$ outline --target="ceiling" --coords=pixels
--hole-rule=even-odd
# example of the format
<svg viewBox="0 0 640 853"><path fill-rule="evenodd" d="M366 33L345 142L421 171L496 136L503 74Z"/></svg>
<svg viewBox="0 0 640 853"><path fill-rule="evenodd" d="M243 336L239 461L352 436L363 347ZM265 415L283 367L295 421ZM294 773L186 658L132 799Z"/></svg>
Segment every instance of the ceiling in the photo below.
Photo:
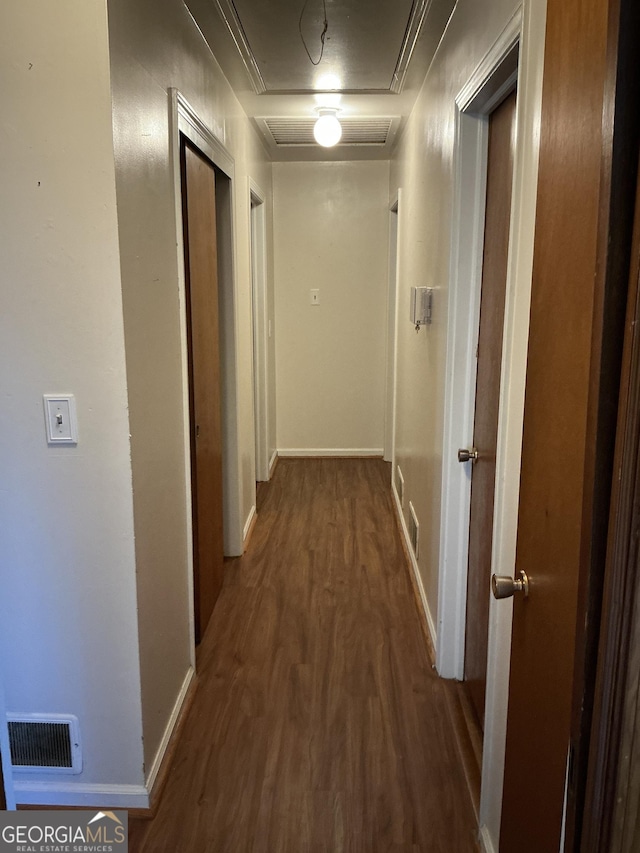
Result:
<svg viewBox="0 0 640 853"><path fill-rule="evenodd" d="M411 109L457 0L321 0L183 0L231 84L242 105L262 135L274 160L388 159L395 139ZM338 106L344 136L337 148L325 149L314 143L312 132L318 106Z"/></svg>

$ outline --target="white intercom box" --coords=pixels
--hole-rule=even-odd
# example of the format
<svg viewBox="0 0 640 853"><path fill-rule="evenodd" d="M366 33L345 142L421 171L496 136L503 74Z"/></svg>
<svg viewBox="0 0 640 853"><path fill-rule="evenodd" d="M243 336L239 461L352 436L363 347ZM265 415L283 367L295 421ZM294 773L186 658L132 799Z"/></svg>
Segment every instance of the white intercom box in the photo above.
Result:
<svg viewBox="0 0 640 853"><path fill-rule="evenodd" d="M410 320L417 330L422 325L430 324L432 320L433 289L426 287L411 287L410 292Z"/></svg>

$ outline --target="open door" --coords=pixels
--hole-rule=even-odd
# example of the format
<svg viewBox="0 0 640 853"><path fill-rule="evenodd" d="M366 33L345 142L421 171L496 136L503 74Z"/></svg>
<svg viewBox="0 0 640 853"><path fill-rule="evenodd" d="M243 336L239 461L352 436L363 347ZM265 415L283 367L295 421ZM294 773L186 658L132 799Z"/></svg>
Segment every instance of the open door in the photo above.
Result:
<svg viewBox="0 0 640 853"><path fill-rule="evenodd" d="M579 731L587 706L582 691L592 629L592 601L598 598L598 576L602 576L606 543L627 283L614 256L619 238L611 220L615 186L616 76L619 23L617 3L606 0L549 0L541 125L541 138L516 561L514 578L494 579L496 597L514 596L508 718L500 850L504 853L554 853L560 849L565 811L575 785L574 732Z"/></svg>

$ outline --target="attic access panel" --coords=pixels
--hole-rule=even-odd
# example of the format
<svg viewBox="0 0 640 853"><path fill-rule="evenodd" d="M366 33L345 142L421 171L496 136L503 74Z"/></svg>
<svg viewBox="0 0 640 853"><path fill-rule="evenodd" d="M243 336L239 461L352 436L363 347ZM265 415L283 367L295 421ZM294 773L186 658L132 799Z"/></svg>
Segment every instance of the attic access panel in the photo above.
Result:
<svg viewBox="0 0 640 853"><path fill-rule="evenodd" d="M353 91L393 91L396 85L395 74L411 46L409 42L414 36L412 22L425 5L424 0L378 0L338 2L326 0L328 28L322 62L316 67L309 61L300 37L299 22L304 0L277 0L267 3L262 0L215 0L231 29L233 17L242 30L244 45L260 73L266 92L310 91L331 88ZM303 31L311 56L316 60L320 54L324 15L323 0L309 0L303 19ZM320 81L324 75L332 75L338 82L332 86L323 85Z"/></svg>

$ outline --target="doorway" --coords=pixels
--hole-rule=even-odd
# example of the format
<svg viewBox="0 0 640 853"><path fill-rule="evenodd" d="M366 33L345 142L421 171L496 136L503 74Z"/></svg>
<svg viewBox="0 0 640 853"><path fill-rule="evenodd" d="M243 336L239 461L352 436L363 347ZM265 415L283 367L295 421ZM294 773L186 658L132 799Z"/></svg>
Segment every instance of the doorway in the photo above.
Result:
<svg viewBox="0 0 640 853"><path fill-rule="evenodd" d="M513 149L516 108L516 93L515 89L490 113L483 263L477 359L477 368L472 457L467 463L472 477L469 532L465 641L464 680L479 728L484 729L489 623L489 603L496 463L504 317L507 278L513 169ZM463 451L460 462L468 458Z"/></svg>
<svg viewBox="0 0 640 853"><path fill-rule="evenodd" d="M251 226L250 230L251 240L252 311L253 331L253 373L254 395L255 457L255 478L257 482L267 482L270 476L269 439L269 376L268 343L270 335L268 311L266 263L266 228L265 195L254 181L250 179L249 186Z"/></svg>
<svg viewBox="0 0 640 853"><path fill-rule="evenodd" d="M234 262L233 207L234 160L220 140L224 129L212 131L198 116L190 105L176 89L171 89L172 147L179 287L182 346L185 486L184 501L187 531L186 548L187 580L193 605L191 610L192 661L195 665L196 624L195 603L195 552L194 519L196 508L193 504L192 477L192 446L196 441L193 435L191 407L188 328L189 324L183 219L181 156L182 146L188 145L213 168L215 181L215 232L217 255L220 405L223 551L225 557L240 556L243 552L243 522L240 491L241 467L238 445L238 402L240 394L237 366L236 339L236 291Z"/></svg>
<svg viewBox="0 0 640 853"><path fill-rule="evenodd" d="M185 137L181 135L181 155L183 227L189 387L193 551L193 578L195 642L199 643L205 632L222 586L224 549L223 540L222 435L218 264L216 213L216 177L214 165Z"/></svg>
<svg viewBox="0 0 640 853"><path fill-rule="evenodd" d="M436 650L436 665L440 676L462 681L464 677L466 616L466 600L471 493L471 463L461 465L458 460L458 449L472 446L478 365L477 356L480 322L489 139L489 115L515 88L517 80L521 91L519 64L523 10L518 10L509 21L501 35L457 96L455 119L455 189L452 213L452 253L448 305L447 356L442 475L442 508L440 532L440 574L438 598L439 627ZM527 324L520 319L528 315L526 255L509 259L509 291L504 329L504 347L520 347L519 354L509 353L514 365L526 361ZM525 246L528 234L524 226L532 227L533 216L528 207L535 207L535 194L524 195L523 189L536 186L530 178L523 183L523 169L535 160L535 153L527 150L527 137L518 131L513 183L520 182L521 186L511 217L511 230ZM505 364L500 391L500 409L502 413L514 379L511 367ZM515 445L509 450L511 466L519 467L518 450ZM530 96L531 83L525 76L524 104ZM503 431L503 440L511 441L511 436ZM518 401L508 401L514 411ZM515 294L516 279L519 287Z"/></svg>

